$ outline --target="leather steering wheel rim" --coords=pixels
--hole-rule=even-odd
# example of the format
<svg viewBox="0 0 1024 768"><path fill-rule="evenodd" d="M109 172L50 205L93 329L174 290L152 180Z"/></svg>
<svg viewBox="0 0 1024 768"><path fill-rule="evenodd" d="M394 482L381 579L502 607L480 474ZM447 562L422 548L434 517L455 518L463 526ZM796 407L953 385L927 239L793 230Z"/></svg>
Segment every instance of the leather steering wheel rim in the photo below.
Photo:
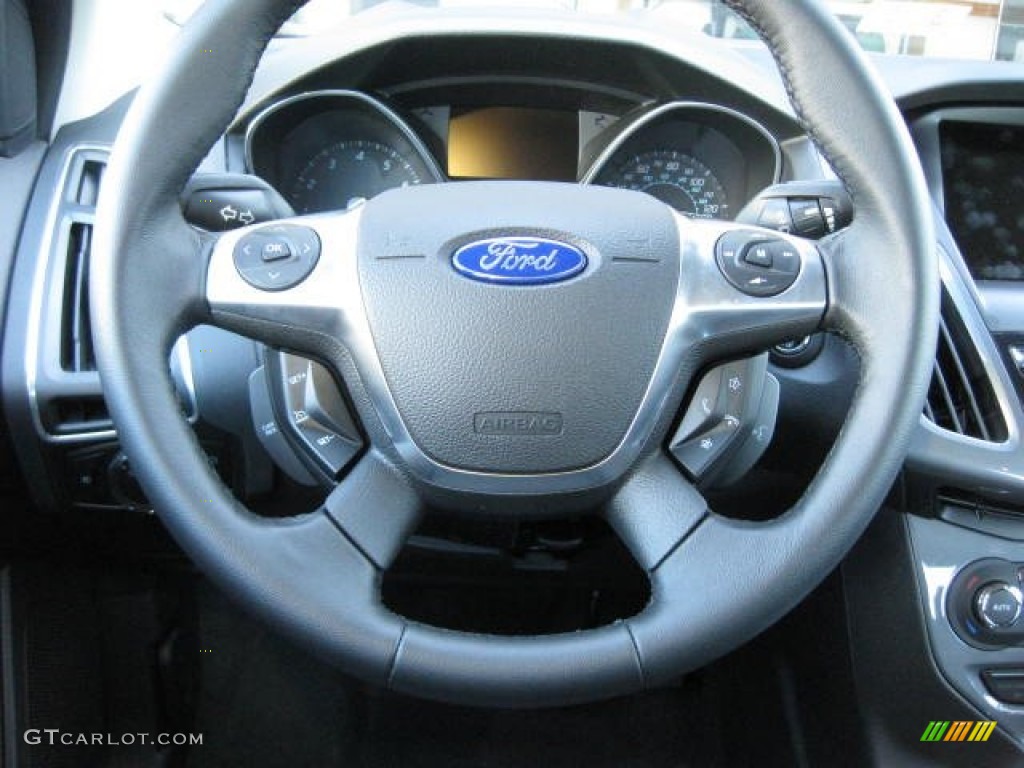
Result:
<svg viewBox="0 0 1024 768"><path fill-rule="evenodd" d="M185 551L220 586L293 637L358 677L399 691L461 703L506 706L558 705L604 698L654 686L707 663L757 634L793 607L837 565L866 527L901 467L912 432L919 421L932 367L939 308L938 272L927 189L901 116L848 34L817 1L730 0L760 34L778 62L796 112L853 197L857 217L852 227L818 245L826 298L813 325L843 334L861 356L860 382L840 436L804 497L781 518L757 525L717 517L663 454L658 438L643 447L610 498L605 514L651 579L652 603L637 616L596 630L552 636L498 637L452 632L417 624L391 614L374 599L383 572L417 519L417 485L396 454L374 445L320 511L283 521L258 518L238 503L216 477L178 409L165 360L178 335L201 323L216 323L329 361L350 387L368 434L385 435L351 351L333 334L241 315L210 300L218 243L185 224L177 201L182 187L235 115L268 40L301 3L294 0L208 0L186 27L162 74L138 93L113 150L99 205L90 288L98 366L120 441L157 513Z"/></svg>

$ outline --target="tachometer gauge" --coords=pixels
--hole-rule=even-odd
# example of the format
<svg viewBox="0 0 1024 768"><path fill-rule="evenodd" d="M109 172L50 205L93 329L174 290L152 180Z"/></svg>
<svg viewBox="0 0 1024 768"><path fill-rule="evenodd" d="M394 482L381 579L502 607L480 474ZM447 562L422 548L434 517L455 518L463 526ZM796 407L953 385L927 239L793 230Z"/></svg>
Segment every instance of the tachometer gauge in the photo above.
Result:
<svg viewBox="0 0 1024 768"><path fill-rule="evenodd" d="M625 162L600 174L595 182L603 185L642 191L650 194L683 213L698 218L729 219L729 202L724 188L710 168L692 156L677 151L665 150L652 150L634 156Z"/></svg>
<svg viewBox="0 0 1024 768"><path fill-rule="evenodd" d="M376 141L364 140L344 140L326 147L312 157L295 179L288 196L297 212L301 214L323 211L344 209L359 199L369 199L392 188L421 184L424 180L423 172L416 167L423 164L409 160L392 147Z"/></svg>

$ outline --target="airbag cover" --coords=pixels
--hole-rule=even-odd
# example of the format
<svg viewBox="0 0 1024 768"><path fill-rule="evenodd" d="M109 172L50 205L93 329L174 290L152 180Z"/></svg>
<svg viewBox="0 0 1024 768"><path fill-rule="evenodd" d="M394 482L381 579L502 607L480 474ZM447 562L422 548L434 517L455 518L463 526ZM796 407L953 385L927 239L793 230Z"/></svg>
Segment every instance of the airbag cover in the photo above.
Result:
<svg viewBox="0 0 1024 768"><path fill-rule="evenodd" d="M500 474L538 474L570 471L598 464L619 446L644 398L670 323L679 277L679 234L670 209L641 193L579 185L527 182L467 182L391 191L369 202L362 218L358 253L361 287L376 348L390 392L414 443L432 460L454 468ZM481 280L460 270L456 256L468 246L478 266L488 240L507 237L527 250L512 250L505 273L521 280ZM544 279L559 270L558 279Z"/></svg>

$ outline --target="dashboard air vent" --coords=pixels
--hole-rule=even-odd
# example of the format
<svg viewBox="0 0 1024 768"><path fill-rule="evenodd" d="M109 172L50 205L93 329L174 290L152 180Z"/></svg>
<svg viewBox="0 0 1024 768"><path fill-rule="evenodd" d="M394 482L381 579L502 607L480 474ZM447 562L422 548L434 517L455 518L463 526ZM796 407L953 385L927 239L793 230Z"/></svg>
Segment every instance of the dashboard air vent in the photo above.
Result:
<svg viewBox="0 0 1024 768"><path fill-rule="evenodd" d="M80 176L75 197L77 203L83 206L95 208L98 200L100 183L105 169L105 164L98 160L86 160L82 165Z"/></svg>
<svg viewBox="0 0 1024 768"><path fill-rule="evenodd" d="M59 196L60 205L53 220L54 234L50 256L53 265L47 294L53 302L45 312L42 345L46 361L37 377L37 413L42 427L49 436L71 440L85 440L108 435L113 427L103 396L96 365L89 298L89 286L96 207L107 160L107 150L84 146L71 154Z"/></svg>
<svg viewBox="0 0 1024 768"><path fill-rule="evenodd" d="M1007 436L1007 428L990 380L973 343L948 297L944 296L936 360L925 409L926 416L940 428L969 437L992 442L1003 442Z"/></svg>
<svg viewBox="0 0 1024 768"><path fill-rule="evenodd" d="M92 341L88 294L88 275L92 238L92 225L84 222L74 222L70 225L67 248L61 342L61 365L64 370L72 372L94 371L96 367Z"/></svg>
<svg viewBox="0 0 1024 768"><path fill-rule="evenodd" d="M46 427L53 434L61 436L93 433L112 429L112 422L102 395L94 396L62 397L51 401L45 415Z"/></svg>

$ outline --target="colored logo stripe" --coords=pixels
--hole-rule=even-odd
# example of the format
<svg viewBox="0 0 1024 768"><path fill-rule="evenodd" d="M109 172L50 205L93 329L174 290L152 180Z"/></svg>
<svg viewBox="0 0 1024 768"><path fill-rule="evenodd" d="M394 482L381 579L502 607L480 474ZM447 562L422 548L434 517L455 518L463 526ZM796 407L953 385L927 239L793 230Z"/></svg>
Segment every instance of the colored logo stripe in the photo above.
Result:
<svg viewBox="0 0 1024 768"><path fill-rule="evenodd" d="M987 722L983 721L978 723L968 739L971 741L976 741L980 742L987 741L991 735L997 723L993 721Z"/></svg>
<svg viewBox="0 0 1024 768"><path fill-rule="evenodd" d="M995 721L930 721L920 739L923 742L936 742L940 741L953 742L971 741L976 742L983 742L988 740L997 724Z"/></svg>
<svg viewBox="0 0 1024 768"><path fill-rule="evenodd" d="M973 723L968 721L954 721L951 726L944 740L945 741L963 741Z"/></svg>

